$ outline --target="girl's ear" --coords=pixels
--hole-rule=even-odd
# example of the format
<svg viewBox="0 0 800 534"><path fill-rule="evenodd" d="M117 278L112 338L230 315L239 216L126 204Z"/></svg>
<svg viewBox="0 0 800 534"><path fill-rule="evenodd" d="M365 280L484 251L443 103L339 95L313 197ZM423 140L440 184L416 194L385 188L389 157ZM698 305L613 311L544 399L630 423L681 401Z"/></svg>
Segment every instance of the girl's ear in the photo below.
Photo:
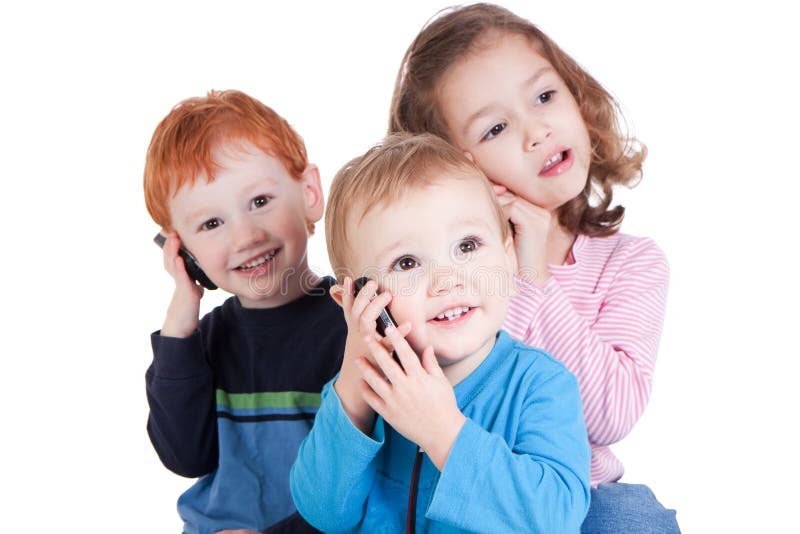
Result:
<svg viewBox="0 0 800 534"><path fill-rule="evenodd" d="M321 219L324 208L324 199L318 167L313 164L308 164L301 176L301 182L303 189L305 200L306 218L309 223L313 223L317 222Z"/></svg>

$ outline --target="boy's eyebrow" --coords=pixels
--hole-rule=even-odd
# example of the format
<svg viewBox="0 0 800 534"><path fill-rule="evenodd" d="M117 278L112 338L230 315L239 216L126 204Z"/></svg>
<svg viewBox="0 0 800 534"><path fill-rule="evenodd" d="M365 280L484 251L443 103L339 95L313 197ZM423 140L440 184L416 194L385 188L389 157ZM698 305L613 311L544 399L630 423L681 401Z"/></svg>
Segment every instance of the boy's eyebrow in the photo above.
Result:
<svg viewBox="0 0 800 534"><path fill-rule="evenodd" d="M204 206L194 210L185 216L184 220L187 224L191 223L207 213L210 210Z"/></svg>
<svg viewBox="0 0 800 534"><path fill-rule="evenodd" d="M376 255L376 259L381 262L385 261L385 259L388 255L390 251L398 247L406 241L405 238L401 237L391 243L385 247Z"/></svg>
<svg viewBox="0 0 800 534"><path fill-rule="evenodd" d="M495 106L494 101L481 108L467 118L462 133L466 136L473 122L489 111ZM535 84L543 75L554 70L551 66L544 66L538 70L520 85L524 89Z"/></svg>
<svg viewBox="0 0 800 534"><path fill-rule="evenodd" d="M486 228L490 227L484 219L479 217L474 216L470 216L463 219L457 219L452 226L456 227L467 226L482 226Z"/></svg>

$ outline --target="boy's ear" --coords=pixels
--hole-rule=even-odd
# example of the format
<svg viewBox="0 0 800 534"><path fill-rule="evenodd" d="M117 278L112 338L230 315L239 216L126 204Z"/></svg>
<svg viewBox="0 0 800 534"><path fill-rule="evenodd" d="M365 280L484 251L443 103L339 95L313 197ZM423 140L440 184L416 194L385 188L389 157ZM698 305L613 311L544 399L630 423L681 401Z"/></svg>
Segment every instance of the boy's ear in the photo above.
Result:
<svg viewBox="0 0 800 534"><path fill-rule="evenodd" d="M343 286L337 284L332 286L329 291L329 293L333 300L342 308L342 302L344 291Z"/></svg>
<svg viewBox="0 0 800 534"><path fill-rule="evenodd" d="M322 217L324 206L324 200L319 172L317 166L313 164L308 164L301 177L305 202L307 220L312 223L318 222Z"/></svg>

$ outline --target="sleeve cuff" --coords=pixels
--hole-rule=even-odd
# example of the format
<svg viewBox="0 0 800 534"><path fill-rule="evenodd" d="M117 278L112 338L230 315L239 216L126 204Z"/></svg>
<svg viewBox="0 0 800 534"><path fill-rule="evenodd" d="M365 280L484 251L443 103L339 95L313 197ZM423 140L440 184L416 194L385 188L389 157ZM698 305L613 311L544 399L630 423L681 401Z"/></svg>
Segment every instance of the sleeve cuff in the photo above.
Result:
<svg viewBox="0 0 800 534"><path fill-rule="evenodd" d="M426 515L429 519L442 520L452 524L460 525L469 507L476 488L483 487L482 469L476 469L476 459L485 458L483 451L486 445L487 432L470 419L467 419L456 439L434 490Z"/></svg>
<svg viewBox="0 0 800 534"><path fill-rule="evenodd" d="M328 429L325 433L333 437L336 444L342 444L349 454L366 459L371 459L375 457L384 443L385 433L383 418L377 416L371 435L365 434L353 424L343 407L333 385L338 377L338 373L325 387L323 393L323 401L317 414L315 424L321 423ZM330 397L329 402L325 402L325 397Z"/></svg>
<svg viewBox="0 0 800 534"><path fill-rule="evenodd" d="M154 356L152 369L155 375L161 378L183 379L192 377L209 372L209 365L205 359L200 332L196 330L193 334L185 338L161 336L159 330L151 334L151 344Z"/></svg>

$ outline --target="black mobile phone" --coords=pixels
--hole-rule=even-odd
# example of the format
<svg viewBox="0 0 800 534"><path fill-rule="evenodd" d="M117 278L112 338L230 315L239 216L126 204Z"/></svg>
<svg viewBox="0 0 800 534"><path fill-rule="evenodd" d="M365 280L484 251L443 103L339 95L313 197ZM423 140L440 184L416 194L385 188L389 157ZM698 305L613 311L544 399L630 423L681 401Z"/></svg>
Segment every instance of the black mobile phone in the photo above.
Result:
<svg viewBox="0 0 800 534"><path fill-rule="evenodd" d="M381 336L385 336L385 330L390 326L397 327L396 323L390 313L388 309L384 307L376 321L376 329ZM362 277L354 281L354 295L355 297L370 280L368 277ZM369 298L373 300L378 294L377 292Z"/></svg>
<svg viewBox="0 0 800 534"><path fill-rule="evenodd" d="M191 253L182 246L180 246L178 253L183 260L186 271L189 277L199 283L205 288L211 290L217 289L217 287L208 277L201 268L196 260L191 254ZM163 234L159 233L154 237L154 241L159 247L163 248L166 238Z"/></svg>

